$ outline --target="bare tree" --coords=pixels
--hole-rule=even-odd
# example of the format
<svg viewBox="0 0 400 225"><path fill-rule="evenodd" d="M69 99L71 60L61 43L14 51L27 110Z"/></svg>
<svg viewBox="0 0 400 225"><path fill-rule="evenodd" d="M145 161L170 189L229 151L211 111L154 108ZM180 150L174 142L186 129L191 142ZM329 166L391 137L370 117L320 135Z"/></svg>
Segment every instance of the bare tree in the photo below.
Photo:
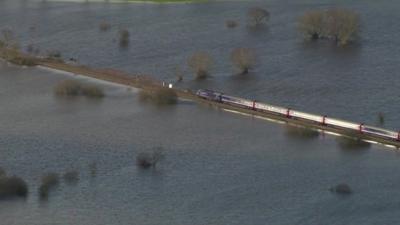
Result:
<svg viewBox="0 0 400 225"><path fill-rule="evenodd" d="M333 40L339 45L345 45L354 40L358 37L359 27L359 19L358 15L354 12L350 10L344 9L330 9L325 11L319 10L306 12L299 20L299 29L303 34L305 38L310 39L316 39L325 38Z"/></svg>
<svg viewBox="0 0 400 225"><path fill-rule="evenodd" d="M237 48L232 51L231 56L231 60L234 65L239 69L241 74L248 74L251 69L255 66L256 58L254 51L250 49L246 48Z"/></svg>
<svg viewBox="0 0 400 225"><path fill-rule="evenodd" d="M359 30L359 19L358 14L350 10L346 9L331 9L326 12L326 19L327 33L328 37L333 38L335 42L339 45L345 45L357 38Z"/></svg>
<svg viewBox="0 0 400 225"><path fill-rule="evenodd" d="M249 24L253 26L257 26L268 21L270 17L270 13L266 10L262 8L258 7L254 7L254 8L249 9L247 15L249 20Z"/></svg>
<svg viewBox="0 0 400 225"><path fill-rule="evenodd" d="M189 58L188 63L189 67L192 69L196 76L196 79L204 79L208 77L209 75L209 71L211 67L213 64L213 60L209 54L204 52L196 52Z"/></svg>
<svg viewBox="0 0 400 225"><path fill-rule="evenodd" d="M300 32L302 32L305 38L309 39L316 40L323 37L324 28L325 28L324 22L325 18L325 14L323 11L317 10L313 10L315 11L310 11L305 13L299 20L299 28Z"/></svg>

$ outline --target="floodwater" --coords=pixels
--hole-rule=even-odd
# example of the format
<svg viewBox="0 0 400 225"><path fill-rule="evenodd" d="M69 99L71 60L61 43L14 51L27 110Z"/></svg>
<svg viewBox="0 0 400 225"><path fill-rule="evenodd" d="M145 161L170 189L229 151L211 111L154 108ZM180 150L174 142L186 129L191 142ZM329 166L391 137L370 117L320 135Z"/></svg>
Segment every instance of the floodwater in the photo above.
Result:
<svg viewBox="0 0 400 225"><path fill-rule="evenodd" d="M334 136L322 135L316 138L297 137L286 130L284 125L218 110L182 100L177 106L159 107L137 102L137 91L103 83L97 84L104 88L107 96L102 100L56 98L52 89L59 81L72 78L62 74L37 68L21 68L0 62L0 164L8 173L23 177L29 184L30 194L26 201L0 201L0 224L20 225L67 224L87 225L142 224L201 225L242 224L396 224L400 219L400 173L400 160L398 151L377 145L358 151L340 148ZM385 127L398 130L399 94L398 69L400 57L397 22L400 18L398 1L295 1L229 2L198 4L159 5L155 4L57 3L30 1L0 0L0 28L13 27L24 47L31 43L43 50L60 50L65 58L74 57L84 64L121 69L133 73L149 74L167 81L174 79L175 68L179 66L185 75L182 87L215 89L233 94L306 111L331 115L335 117L375 124L378 111L386 114ZM347 48L337 48L325 42L304 43L296 30L296 18L306 10L331 6L348 7L359 12L363 23L360 42ZM39 202L37 193L40 177L47 172L61 173L72 169L80 171L80 182L75 186L61 185L51 193L48 203ZM237 76L229 61L229 52L236 47L251 47L257 51L258 63L256 70L247 77ZM214 58L213 78L206 81L196 82L186 65L187 56L198 50L210 52ZM245 26L245 13L248 8L257 5L266 6L272 14L269 27L252 31ZM135 166L135 157L139 153L162 146L165 158L154 170L142 171ZM128 49L120 49L116 41L118 28L130 29L132 38ZM355 194L346 197L334 195L327 189L341 182L350 184ZM232 31L224 27L225 19L237 19L241 24ZM109 32L100 32L97 25L102 21L107 21L113 26ZM92 162L97 164L97 177L91 177L89 166ZM95 81L77 77L87 83Z"/></svg>

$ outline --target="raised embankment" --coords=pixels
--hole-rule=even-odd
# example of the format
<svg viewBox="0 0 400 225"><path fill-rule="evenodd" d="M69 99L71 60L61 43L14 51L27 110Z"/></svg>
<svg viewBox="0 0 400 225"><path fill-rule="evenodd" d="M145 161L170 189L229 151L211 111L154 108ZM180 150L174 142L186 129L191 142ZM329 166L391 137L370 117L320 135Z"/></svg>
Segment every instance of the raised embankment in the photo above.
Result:
<svg viewBox="0 0 400 225"><path fill-rule="evenodd" d="M179 98L194 101L201 104L218 108L247 114L262 118L270 119L304 127L337 134L368 141L383 144L390 147L400 148L400 142L357 131L350 129L326 126L313 122L301 120L294 118L267 112L265 111L258 111L248 108L244 108L215 101L212 101L198 97L192 90L172 88L176 93ZM86 76L97 79L124 85L142 89L149 90L155 89L163 87L163 83L147 75L133 75L118 70L110 69L96 69L81 65L70 64L55 60L51 60L39 58L33 58L36 65L80 75Z"/></svg>

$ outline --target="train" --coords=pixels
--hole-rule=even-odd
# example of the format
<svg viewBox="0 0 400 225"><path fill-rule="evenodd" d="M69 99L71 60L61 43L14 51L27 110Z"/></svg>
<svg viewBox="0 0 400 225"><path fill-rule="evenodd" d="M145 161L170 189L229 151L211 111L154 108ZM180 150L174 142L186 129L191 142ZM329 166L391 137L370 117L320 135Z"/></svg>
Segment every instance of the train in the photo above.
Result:
<svg viewBox="0 0 400 225"><path fill-rule="evenodd" d="M204 89L200 89L195 93L198 97L203 99L216 102L250 110L268 113L296 120L304 121L318 125L330 127L334 128L345 129L355 131L361 133L370 135L389 140L394 141L400 142L400 132L392 131L376 127L366 125L362 123L355 123L351 122L319 115L312 114L294 110L292 109L263 103L252 100L226 95L220 92L209 90Z"/></svg>

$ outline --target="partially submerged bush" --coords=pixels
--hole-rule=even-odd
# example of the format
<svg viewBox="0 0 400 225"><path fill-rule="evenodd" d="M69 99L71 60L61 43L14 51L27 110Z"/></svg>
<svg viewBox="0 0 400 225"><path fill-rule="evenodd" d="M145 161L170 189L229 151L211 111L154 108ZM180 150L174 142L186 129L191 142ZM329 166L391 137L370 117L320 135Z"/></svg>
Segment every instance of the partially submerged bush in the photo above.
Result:
<svg viewBox="0 0 400 225"><path fill-rule="evenodd" d="M156 88L158 89L148 90L143 90L145 89L140 90L140 91L138 96L140 101L147 102L152 102L158 105L167 105L176 104L178 96L174 90L167 88Z"/></svg>
<svg viewBox="0 0 400 225"><path fill-rule="evenodd" d="M100 98L104 97L104 93L101 88L98 87L93 85L82 85L81 87L81 91L82 95L89 97L96 98Z"/></svg>
<svg viewBox="0 0 400 225"><path fill-rule="evenodd" d="M379 125L384 125L385 123L385 117L383 113L381 112L379 112L378 115L378 121Z"/></svg>
<svg viewBox="0 0 400 225"><path fill-rule="evenodd" d="M225 22L225 26L228 28L234 28L238 26L239 25L237 21L233 20L226 20Z"/></svg>
<svg viewBox="0 0 400 225"><path fill-rule="evenodd" d="M35 66L37 65L37 61L36 59L32 57L22 56L18 56L10 59L8 61L13 64L23 66Z"/></svg>
<svg viewBox="0 0 400 225"><path fill-rule="evenodd" d="M354 193L353 192L351 188L348 184L344 183L340 183L342 184L339 184L335 186L330 188L330 191L334 193L346 195Z"/></svg>
<svg viewBox="0 0 400 225"><path fill-rule="evenodd" d="M234 65L240 70L240 74L248 74L251 69L255 66L256 58L254 51L250 49L244 48L237 48L232 51L231 56L231 60Z"/></svg>
<svg viewBox="0 0 400 225"><path fill-rule="evenodd" d="M97 175L97 163L94 162L89 164L89 169L91 177L96 177Z"/></svg>
<svg viewBox="0 0 400 225"><path fill-rule="evenodd" d="M50 173L42 177L41 182L41 184L39 188L39 196L41 200L47 200L48 198L49 192L59 184L59 178L58 174L54 173Z"/></svg>
<svg viewBox="0 0 400 225"><path fill-rule="evenodd" d="M259 7L255 7L250 9L249 9L247 14L249 22L249 25L254 26L258 26L265 23L269 20L270 16L270 13L265 9Z"/></svg>
<svg viewBox="0 0 400 225"><path fill-rule="evenodd" d="M151 153L139 153L136 158L136 165L141 168L146 169L150 168L151 167L155 168L157 164L160 160L164 158L164 156L161 151L155 151Z"/></svg>
<svg viewBox="0 0 400 225"><path fill-rule="evenodd" d="M3 176L5 177L0 177L0 199L18 197L26 198L28 194L28 188L27 184L24 180L20 178L15 176L11 177L7 177Z"/></svg>
<svg viewBox="0 0 400 225"><path fill-rule="evenodd" d="M79 180L79 172L74 170L70 171L66 171L68 172L64 173L63 177L64 181L68 184L76 184Z"/></svg>
<svg viewBox="0 0 400 225"><path fill-rule="evenodd" d="M299 18L299 29L303 34L306 39L316 40L320 38L324 37L325 27L325 15L323 11L318 10L315 10L307 12L304 15Z"/></svg>
<svg viewBox="0 0 400 225"><path fill-rule="evenodd" d="M319 132L316 130L310 128L293 126L289 125L287 125L286 128L286 134L293 137L304 138L315 138L319 136Z"/></svg>
<svg viewBox="0 0 400 225"><path fill-rule="evenodd" d="M305 13L299 20L299 29L303 34L304 38L315 40L324 38L333 40L338 45L346 45L351 42L358 38L359 26L359 19L358 14L350 10L344 9L331 9L324 11L320 10L310 11Z"/></svg>
<svg viewBox="0 0 400 225"><path fill-rule="evenodd" d="M47 52L47 56L46 59L49 60L56 62L64 62L63 58L62 57L62 53L59 51L55 50L52 50Z"/></svg>
<svg viewBox="0 0 400 225"><path fill-rule="evenodd" d="M129 45L129 41L130 35L129 31L125 29L123 29L119 31L119 43L120 47L127 47Z"/></svg>
<svg viewBox="0 0 400 225"><path fill-rule="evenodd" d="M209 54L204 52L196 52L190 57L188 61L188 65L192 70L195 73L196 79L203 79L208 78L211 67L213 64L213 60Z"/></svg>
<svg viewBox="0 0 400 225"><path fill-rule="evenodd" d="M356 139L347 137L338 137L337 140L339 147L345 150L356 150L369 148L371 144L368 142L364 141L360 139Z"/></svg>
<svg viewBox="0 0 400 225"><path fill-rule="evenodd" d="M56 85L56 86L54 89L56 95L63 96L78 96L80 93L81 89L81 85L79 82L72 80L65 80Z"/></svg>
<svg viewBox="0 0 400 225"><path fill-rule="evenodd" d="M105 22L101 22L99 25L99 30L102 31L108 31L111 27L111 25L109 23Z"/></svg>
<svg viewBox="0 0 400 225"><path fill-rule="evenodd" d="M88 84L84 84L74 80L65 80L56 85L54 89L55 94L59 96L84 96L94 98L100 98L104 97L104 93L102 89L96 86Z"/></svg>

